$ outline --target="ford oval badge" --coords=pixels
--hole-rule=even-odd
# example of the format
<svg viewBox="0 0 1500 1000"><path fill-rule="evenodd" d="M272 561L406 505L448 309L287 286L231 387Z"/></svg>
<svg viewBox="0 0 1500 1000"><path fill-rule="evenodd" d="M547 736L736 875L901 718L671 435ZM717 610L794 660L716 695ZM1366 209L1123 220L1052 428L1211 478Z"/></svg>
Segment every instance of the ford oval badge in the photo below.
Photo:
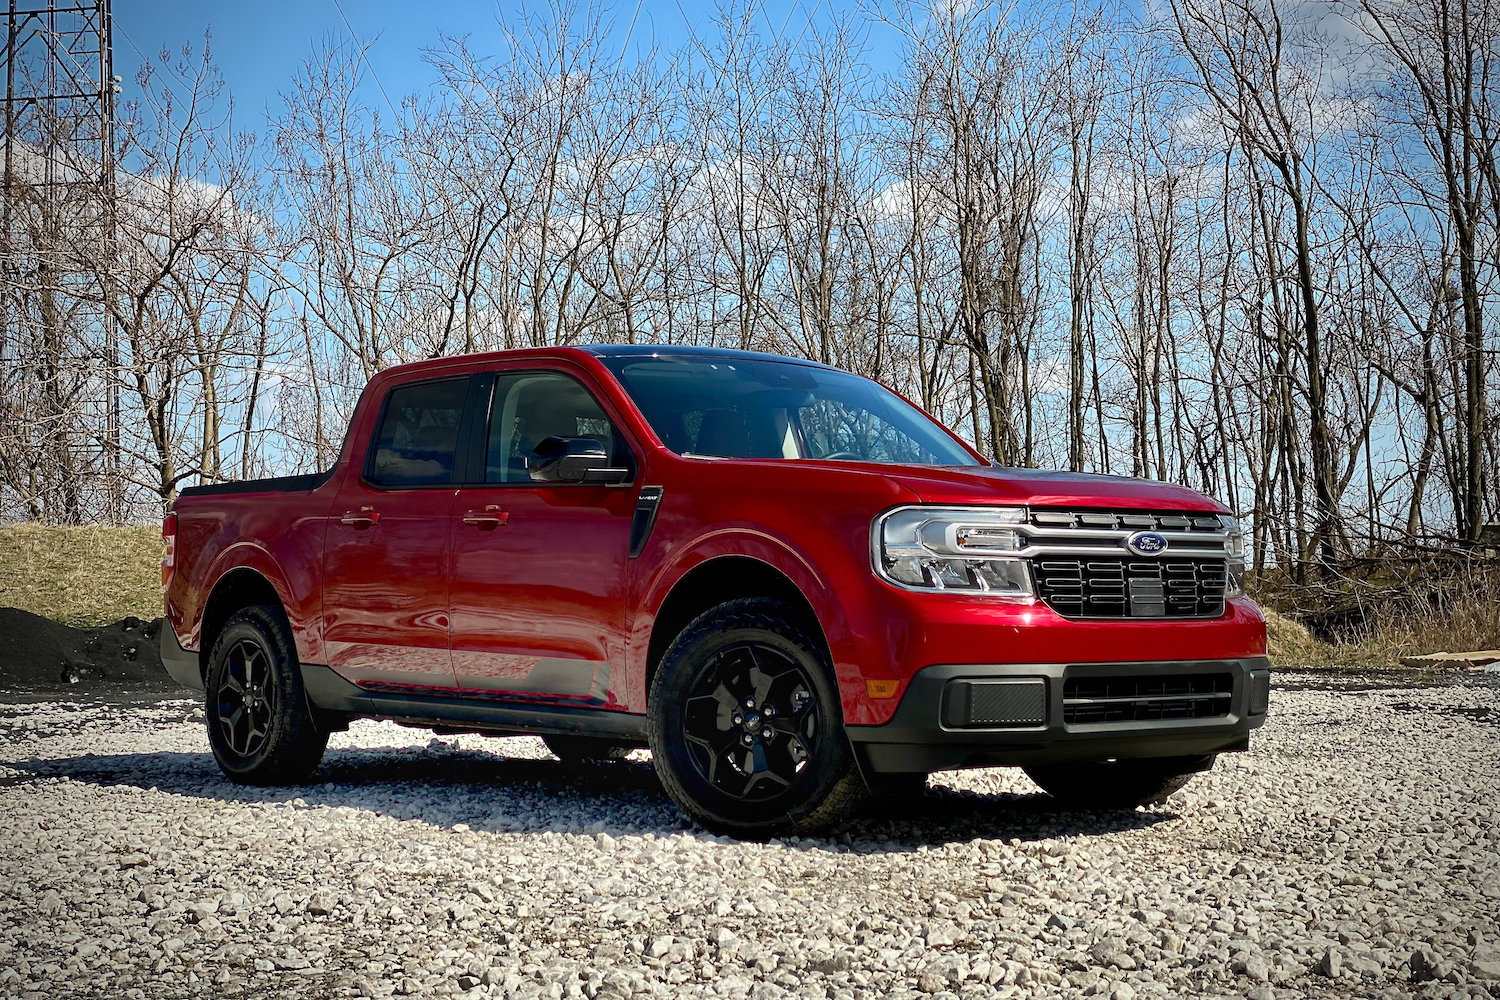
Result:
<svg viewBox="0 0 1500 1000"><path fill-rule="evenodd" d="M1125 541L1126 546L1132 553L1142 556L1153 556L1163 554L1169 547L1169 540L1160 533L1149 531L1139 531L1129 536Z"/></svg>

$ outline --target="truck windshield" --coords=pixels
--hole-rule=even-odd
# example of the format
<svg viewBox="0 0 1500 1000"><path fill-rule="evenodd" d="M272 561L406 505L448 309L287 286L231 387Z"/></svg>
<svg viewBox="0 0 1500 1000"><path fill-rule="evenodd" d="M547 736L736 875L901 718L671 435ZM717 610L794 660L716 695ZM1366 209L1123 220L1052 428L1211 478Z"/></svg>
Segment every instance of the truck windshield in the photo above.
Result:
<svg viewBox="0 0 1500 1000"><path fill-rule="evenodd" d="M840 460L912 465L971 466L980 464L930 418L875 382L839 371L788 362L735 358L652 356L603 358L664 443L678 454L722 458Z"/></svg>

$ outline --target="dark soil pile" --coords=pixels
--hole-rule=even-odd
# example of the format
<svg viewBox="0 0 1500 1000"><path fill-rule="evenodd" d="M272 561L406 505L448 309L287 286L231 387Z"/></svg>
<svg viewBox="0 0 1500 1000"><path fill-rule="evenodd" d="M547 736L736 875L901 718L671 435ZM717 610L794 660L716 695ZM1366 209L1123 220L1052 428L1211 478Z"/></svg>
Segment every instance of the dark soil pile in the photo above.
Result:
<svg viewBox="0 0 1500 1000"><path fill-rule="evenodd" d="M174 691L181 689L164 670L158 648L162 619L146 622L132 616L100 628L76 629L26 611L0 607L0 691L46 692L107 690Z"/></svg>

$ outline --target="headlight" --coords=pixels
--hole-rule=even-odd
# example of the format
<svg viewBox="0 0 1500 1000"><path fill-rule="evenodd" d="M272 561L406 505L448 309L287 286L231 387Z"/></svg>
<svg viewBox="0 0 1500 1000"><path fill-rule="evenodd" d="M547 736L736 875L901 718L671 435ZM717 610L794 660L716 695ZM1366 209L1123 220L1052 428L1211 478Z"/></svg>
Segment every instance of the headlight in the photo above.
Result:
<svg viewBox="0 0 1500 1000"><path fill-rule="evenodd" d="M990 507L965 508L945 507L912 507L895 510L878 518L872 527L872 551L876 572L886 580L907 589L951 590L1019 598L1033 595L1026 563L1014 554L1026 546L1026 537L1015 527L1027 523L1026 508Z"/></svg>
<svg viewBox="0 0 1500 1000"><path fill-rule="evenodd" d="M1231 558L1242 560L1245 553L1244 538L1242 530L1236 519L1222 514L1220 519L1226 529L1228 537L1225 542L1225 548Z"/></svg>
<svg viewBox="0 0 1500 1000"><path fill-rule="evenodd" d="M1221 515L1221 520L1224 524L1228 535L1225 542L1225 548L1228 555L1226 593L1227 597L1244 596L1244 591L1245 563L1244 564L1245 549L1243 533L1236 519Z"/></svg>

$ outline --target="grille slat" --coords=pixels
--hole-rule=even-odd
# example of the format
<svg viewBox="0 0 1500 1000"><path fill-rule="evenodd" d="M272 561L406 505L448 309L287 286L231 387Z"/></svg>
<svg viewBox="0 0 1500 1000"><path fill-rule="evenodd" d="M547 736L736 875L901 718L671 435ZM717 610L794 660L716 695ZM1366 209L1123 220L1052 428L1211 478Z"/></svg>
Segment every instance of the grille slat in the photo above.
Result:
<svg viewBox="0 0 1500 1000"><path fill-rule="evenodd" d="M1216 617L1224 612L1225 572L1223 559L1201 559L1163 564L1123 558L1108 560L1066 560L1050 558L1031 560L1038 596L1053 609L1075 617L1159 617L1164 606L1173 617Z"/></svg>
<svg viewBox="0 0 1500 1000"><path fill-rule="evenodd" d="M1177 618L1216 617L1224 612L1227 554L1218 554L1227 536L1219 516L1187 512L1071 510L1033 509L1029 515L1031 530L1027 548L1038 596L1053 609L1072 618ZM1126 539L1141 528L1167 532L1169 550L1154 558L1126 552Z"/></svg>
<svg viewBox="0 0 1500 1000"><path fill-rule="evenodd" d="M1230 673L1069 678L1064 682L1063 719L1067 724L1091 724L1182 719L1220 718L1228 715L1232 702L1233 679Z"/></svg>

